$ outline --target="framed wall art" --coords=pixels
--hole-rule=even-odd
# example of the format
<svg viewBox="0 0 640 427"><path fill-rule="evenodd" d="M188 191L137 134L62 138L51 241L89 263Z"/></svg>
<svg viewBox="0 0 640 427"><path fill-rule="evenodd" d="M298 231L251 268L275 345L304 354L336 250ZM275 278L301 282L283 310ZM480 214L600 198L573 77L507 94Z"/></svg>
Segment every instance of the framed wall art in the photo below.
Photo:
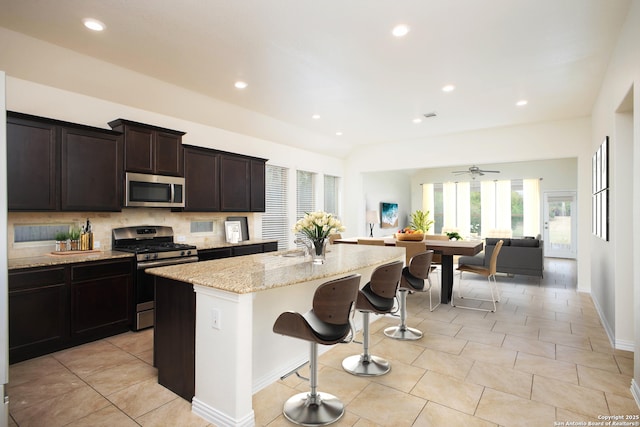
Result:
<svg viewBox="0 0 640 427"><path fill-rule="evenodd" d="M380 224L381 228L398 228L398 204L396 203L381 202L381 219Z"/></svg>

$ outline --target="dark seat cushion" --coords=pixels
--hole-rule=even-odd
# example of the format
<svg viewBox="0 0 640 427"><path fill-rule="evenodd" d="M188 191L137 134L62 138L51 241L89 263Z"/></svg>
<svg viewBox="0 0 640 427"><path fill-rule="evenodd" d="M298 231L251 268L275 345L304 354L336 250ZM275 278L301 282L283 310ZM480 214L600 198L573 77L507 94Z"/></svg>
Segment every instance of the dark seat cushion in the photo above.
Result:
<svg viewBox="0 0 640 427"><path fill-rule="evenodd" d="M408 267L404 267L402 271L403 284L407 284L409 285L408 289L423 290L425 285L424 280L414 276L411 274Z"/></svg>
<svg viewBox="0 0 640 427"><path fill-rule="evenodd" d="M371 288L371 284L367 283L360 291L361 293L366 299L370 305L372 307L378 312L385 313L389 312L393 309L394 303L394 298L385 298L378 295L373 292ZM367 309L370 307L361 307L358 303L357 309Z"/></svg>
<svg viewBox="0 0 640 427"><path fill-rule="evenodd" d="M314 335L324 341L338 341L345 337L350 329L350 324L338 325L331 324L324 322L318 318L312 309L303 315L303 317L309 326Z"/></svg>

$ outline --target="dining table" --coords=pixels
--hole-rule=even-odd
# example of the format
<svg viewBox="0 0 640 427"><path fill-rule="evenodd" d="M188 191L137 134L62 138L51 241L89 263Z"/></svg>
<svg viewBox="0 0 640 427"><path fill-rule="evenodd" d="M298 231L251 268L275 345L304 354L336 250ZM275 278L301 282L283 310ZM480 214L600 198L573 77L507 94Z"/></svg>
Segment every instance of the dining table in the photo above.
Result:
<svg viewBox="0 0 640 427"><path fill-rule="evenodd" d="M441 303L446 304L450 303L453 291L454 271L454 255L472 256L477 254L483 250L483 244L482 240L431 240L427 237L422 241L425 245L425 250L432 250L436 253L441 254ZM396 246L397 239L395 237L371 238L353 237L355 238L343 238L334 240L334 244L358 244L358 240L384 240L384 246Z"/></svg>

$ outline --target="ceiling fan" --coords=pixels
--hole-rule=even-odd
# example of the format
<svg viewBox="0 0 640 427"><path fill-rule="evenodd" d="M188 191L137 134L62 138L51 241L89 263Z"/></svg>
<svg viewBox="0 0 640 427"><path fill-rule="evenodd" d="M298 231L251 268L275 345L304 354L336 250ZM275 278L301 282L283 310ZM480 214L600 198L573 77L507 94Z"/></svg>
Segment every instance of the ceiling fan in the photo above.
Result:
<svg viewBox="0 0 640 427"><path fill-rule="evenodd" d="M484 170L474 165L470 167L469 166L468 170L455 171L451 172L456 175L459 175L466 174L470 175L472 179L475 179L477 175L478 176L484 176L486 172L487 173L500 173L500 171L490 170Z"/></svg>

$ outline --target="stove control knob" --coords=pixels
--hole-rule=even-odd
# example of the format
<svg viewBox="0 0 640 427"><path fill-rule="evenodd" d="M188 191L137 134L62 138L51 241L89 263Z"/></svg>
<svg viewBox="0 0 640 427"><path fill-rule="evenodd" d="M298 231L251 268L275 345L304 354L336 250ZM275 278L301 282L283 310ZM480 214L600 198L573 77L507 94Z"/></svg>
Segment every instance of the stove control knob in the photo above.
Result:
<svg viewBox="0 0 640 427"><path fill-rule="evenodd" d="M192 251L191 253L191 250L188 250L187 253L187 255L191 255Z"/></svg>
<svg viewBox="0 0 640 427"><path fill-rule="evenodd" d="M181 251L180 254L180 256L185 256L185 251Z"/></svg>
<svg viewBox="0 0 640 427"><path fill-rule="evenodd" d="M145 260L149 260L151 257L151 255L149 254L147 254L144 256Z"/></svg>
<svg viewBox="0 0 640 427"><path fill-rule="evenodd" d="M158 258L158 253L154 253L156 254L153 254L153 258L156 259Z"/></svg>

